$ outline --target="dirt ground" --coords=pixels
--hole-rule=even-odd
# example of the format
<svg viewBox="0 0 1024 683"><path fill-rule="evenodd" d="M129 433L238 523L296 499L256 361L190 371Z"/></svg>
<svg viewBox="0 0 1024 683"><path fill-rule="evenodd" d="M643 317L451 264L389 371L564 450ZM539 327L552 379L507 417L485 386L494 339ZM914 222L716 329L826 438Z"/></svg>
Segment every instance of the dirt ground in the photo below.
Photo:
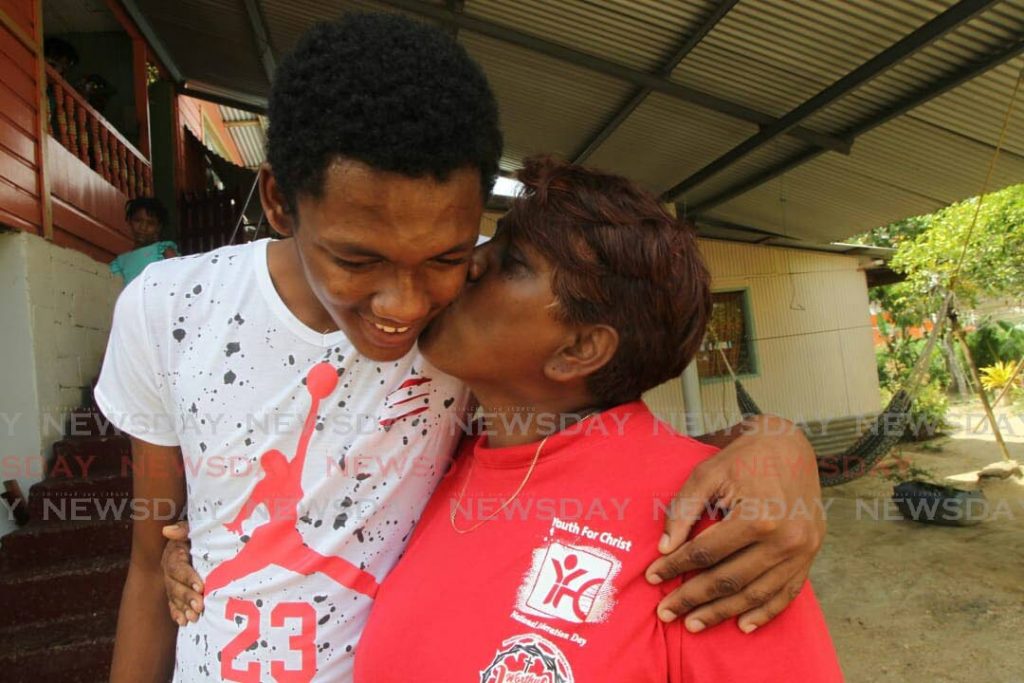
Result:
<svg viewBox="0 0 1024 683"><path fill-rule="evenodd" d="M825 504L829 506L827 540L812 573L813 584L825 611L847 680L851 683L870 683L934 681L1024 682L1020 645L1024 632L1024 477L985 481L980 485L988 502L989 517L979 525L965 528L932 526L903 520L888 499L895 483L874 472L857 481L824 490ZM985 418L979 403L955 406L949 418L958 426L949 436L897 449L883 465L922 468L940 480L954 475L962 488L977 488L975 471L1003 458L987 425L974 435L964 428ZM1024 465L1024 412L1008 408L998 410L1011 456Z"/></svg>

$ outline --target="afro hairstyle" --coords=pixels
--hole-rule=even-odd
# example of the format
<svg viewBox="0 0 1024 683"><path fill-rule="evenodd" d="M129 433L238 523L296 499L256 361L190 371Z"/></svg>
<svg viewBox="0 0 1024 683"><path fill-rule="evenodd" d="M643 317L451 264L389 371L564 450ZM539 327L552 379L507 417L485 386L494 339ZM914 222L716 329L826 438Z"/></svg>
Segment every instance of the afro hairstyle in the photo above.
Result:
<svg viewBox="0 0 1024 683"><path fill-rule="evenodd" d="M396 15L373 13L350 13L335 21L315 24L281 62L274 78L269 100L268 161L290 211L294 211L297 194L321 198L327 167L338 158L354 159L376 169L416 178L430 176L442 182L454 170L470 166L479 170L483 196L490 194L502 149L497 104L482 70L450 35L443 30Z"/></svg>

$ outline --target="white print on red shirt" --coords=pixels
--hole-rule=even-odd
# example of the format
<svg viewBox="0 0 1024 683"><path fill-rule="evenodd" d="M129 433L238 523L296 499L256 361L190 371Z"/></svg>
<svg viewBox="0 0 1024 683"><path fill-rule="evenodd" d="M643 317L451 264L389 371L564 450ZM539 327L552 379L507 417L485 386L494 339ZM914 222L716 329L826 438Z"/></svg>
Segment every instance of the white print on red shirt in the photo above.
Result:
<svg viewBox="0 0 1024 683"><path fill-rule="evenodd" d="M534 560L520 590L516 607L525 613L577 623L605 621L614 607L612 578L620 572L621 564L616 558L602 549L551 542L545 547L534 551Z"/></svg>
<svg viewBox="0 0 1024 683"><path fill-rule="evenodd" d="M575 683L569 662L562 652L551 642L535 634L522 634L504 640L489 665L480 672L480 683Z"/></svg>
<svg viewBox="0 0 1024 683"><path fill-rule="evenodd" d="M577 623L601 623L609 618L615 606L615 592L614 579L621 572L622 563L609 548L628 551L633 547L631 541L572 522L554 518L545 544L532 552L530 566L517 593L515 608L522 614ZM606 547L598 547L577 541L602 542ZM582 647L585 643L584 639L570 638ZM557 536L570 536L571 540L553 540Z"/></svg>

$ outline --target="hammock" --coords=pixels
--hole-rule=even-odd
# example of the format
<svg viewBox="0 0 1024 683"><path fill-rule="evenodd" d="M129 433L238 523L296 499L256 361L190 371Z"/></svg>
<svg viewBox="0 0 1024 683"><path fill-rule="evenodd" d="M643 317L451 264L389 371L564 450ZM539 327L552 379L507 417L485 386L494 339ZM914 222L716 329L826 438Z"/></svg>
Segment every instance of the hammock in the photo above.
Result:
<svg viewBox="0 0 1024 683"><path fill-rule="evenodd" d="M999 135L960 254L948 282L941 309L923 350L905 381L873 423L854 443L841 454L830 456L816 456L820 480L823 487L849 482L867 473L903 437L909 417L911 404L918 390L941 329L951 311L955 285L968 250L984 198L990 185L997 160L1003 147L1014 107L1021 85L1024 81L1024 67L1017 76ZM708 332L715 344L735 385L737 405L745 418L762 412L736 375L709 325Z"/></svg>
<svg viewBox="0 0 1024 683"><path fill-rule="evenodd" d="M817 463L821 486L833 486L854 480L869 472L878 461L882 459L903 436L909 418L912 401L918 390L951 303L952 291L945 296L940 313L921 354L899 390L894 394L885 408L876 418L868 429L850 446L840 454L826 456L817 455ZM735 386L737 406L744 419L754 415L761 415L762 411L736 375L713 331L710 327L708 333L718 350Z"/></svg>

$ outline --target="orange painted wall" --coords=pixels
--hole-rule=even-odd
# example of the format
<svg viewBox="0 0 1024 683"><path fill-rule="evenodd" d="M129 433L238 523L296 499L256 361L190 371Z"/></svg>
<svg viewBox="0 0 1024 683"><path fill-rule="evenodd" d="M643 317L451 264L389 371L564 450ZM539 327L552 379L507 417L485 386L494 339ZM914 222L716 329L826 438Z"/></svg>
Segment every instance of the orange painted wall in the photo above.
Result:
<svg viewBox="0 0 1024 683"><path fill-rule="evenodd" d="M219 106L209 102L182 95L179 99L179 119L181 127L187 127L201 141L206 143L206 129L203 124L204 118L208 120L228 154L228 160L237 165L245 165L238 148L224 123Z"/></svg>
<svg viewBox="0 0 1024 683"><path fill-rule="evenodd" d="M47 160L53 205L54 242L83 252L100 261L109 262L118 254L131 250L134 245L124 218L123 209L128 197L96 173L54 139L50 138L47 148Z"/></svg>
<svg viewBox="0 0 1024 683"><path fill-rule="evenodd" d="M0 11L2 11L16 23L27 36L34 36L36 29L35 2L32 0L0 0Z"/></svg>
<svg viewBox="0 0 1024 683"><path fill-rule="evenodd" d="M39 98L37 75L38 64L36 52L25 44L26 39L34 42L34 3L29 0L0 0L0 9L14 25L0 24L0 121L0 223L16 229L42 234L43 219L40 187Z"/></svg>

